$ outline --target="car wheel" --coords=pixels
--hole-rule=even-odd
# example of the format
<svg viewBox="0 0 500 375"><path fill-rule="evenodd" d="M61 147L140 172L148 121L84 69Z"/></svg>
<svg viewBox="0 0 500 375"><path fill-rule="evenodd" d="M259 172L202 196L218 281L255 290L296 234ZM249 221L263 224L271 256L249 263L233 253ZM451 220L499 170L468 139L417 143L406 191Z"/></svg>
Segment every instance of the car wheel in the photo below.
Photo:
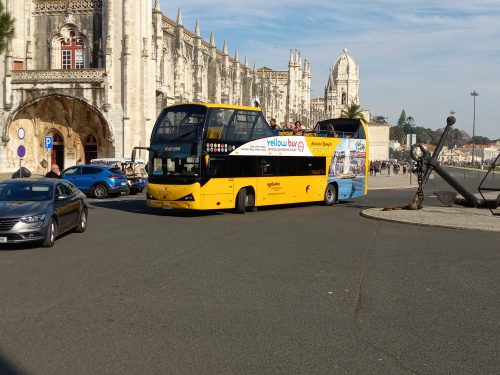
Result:
<svg viewBox="0 0 500 375"><path fill-rule="evenodd" d="M92 194L94 198L98 199L102 199L107 197L108 193L108 191L105 185L101 184L96 184L92 189Z"/></svg>
<svg viewBox="0 0 500 375"><path fill-rule="evenodd" d="M48 226L45 239L42 244L43 247L51 247L54 245L56 236L57 236L57 222L52 218L51 218Z"/></svg>
<svg viewBox="0 0 500 375"><path fill-rule="evenodd" d="M87 228L88 212L87 208L84 207L81 212L78 224L75 229L75 232L80 233L81 233L85 232Z"/></svg>
<svg viewBox="0 0 500 375"><path fill-rule="evenodd" d="M324 197L324 203L326 206L330 206L334 204L337 200L337 190L335 186L331 184L328 184L325 190Z"/></svg>

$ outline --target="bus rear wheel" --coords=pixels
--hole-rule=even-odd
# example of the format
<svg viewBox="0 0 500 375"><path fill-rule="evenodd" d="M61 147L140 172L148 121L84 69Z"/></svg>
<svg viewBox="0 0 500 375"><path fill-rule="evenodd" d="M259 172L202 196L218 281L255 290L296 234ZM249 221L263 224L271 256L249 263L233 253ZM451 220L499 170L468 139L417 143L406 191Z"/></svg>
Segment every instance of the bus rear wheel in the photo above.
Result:
<svg viewBox="0 0 500 375"><path fill-rule="evenodd" d="M330 206L334 204L337 200L338 198L338 194L337 190L335 186L331 184L328 184L325 190L324 197L324 203L326 206Z"/></svg>

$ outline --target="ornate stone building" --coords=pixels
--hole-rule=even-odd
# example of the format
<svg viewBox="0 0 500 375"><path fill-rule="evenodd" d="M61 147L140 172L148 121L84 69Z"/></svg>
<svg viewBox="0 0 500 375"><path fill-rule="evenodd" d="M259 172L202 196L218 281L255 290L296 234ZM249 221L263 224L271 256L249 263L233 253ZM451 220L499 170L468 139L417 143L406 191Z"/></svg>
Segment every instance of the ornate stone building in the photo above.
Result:
<svg viewBox="0 0 500 375"><path fill-rule="evenodd" d="M7 10L16 20L16 37L9 41L0 66L0 78L3 84L0 90L0 172L15 171L20 163L16 150L21 144L27 149L22 163L31 170L41 172L40 161L44 159L64 167L96 157L125 157L130 155L133 146L146 146L157 114L165 105L188 101L206 101L248 105L252 98L258 98L267 117L276 116L280 122L301 118L305 123L310 115L310 63L301 59L299 51L291 51L288 70L276 71L265 68L249 68L246 59L241 63L237 52L230 58L225 41L222 50L217 49L213 32L209 41L201 39L198 22L193 33L184 28L180 10L175 21L162 14L158 0L113 0L0 0ZM52 136L55 144L49 155L44 147L44 136ZM25 132L25 139L18 139L18 131L21 127Z"/></svg>
<svg viewBox="0 0 500 375"><path fill-rule="evenodd" d="M359 96L359 69L353 58L347 54L347 49L344 48L343 53L337 60L335 64L331 67L327 83L325 89L324 103L325 103L324 109L326 118L337 118L341 117L341 112L352 104L360 105Z"/></svg>

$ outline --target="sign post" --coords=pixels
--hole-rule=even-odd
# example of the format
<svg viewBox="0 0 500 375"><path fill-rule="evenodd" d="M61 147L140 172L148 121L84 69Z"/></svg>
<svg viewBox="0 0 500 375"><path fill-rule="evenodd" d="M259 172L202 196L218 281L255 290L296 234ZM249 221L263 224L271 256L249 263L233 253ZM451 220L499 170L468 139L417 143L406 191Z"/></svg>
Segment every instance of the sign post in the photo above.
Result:
<svg viewBox="0 0 500 375"><path fill-rule="evenodd" d="M19 160L19 177L22 178L22 161L26 153L26 150L23 144L24 144L24 140L25 134L24 128L20 127L18 130L17 134L19 139L19 145L17 151L17 153L20 159Z"/></svg>
<svg viewBox="0 0 500 375"><path fill-rule="evenodd" d="M44 144L47 151L47 161L49 162L50 161L49 154L50 156L50 152L53 146L53 137L51 136L45 136L44 139ZM48 167L49 163L48 162L47 165L48 163L47 168L48 171ZM50 164L52 164L51 161Z"/></svg>
<svg viewBox="0 0 500 375"><path fill-rule="evenodd" d="M17 153L20 159L19 160L19 177L22 178L22 161L26 153L26 150L24 146L23 145L19 145L17 149Z"/></svg>

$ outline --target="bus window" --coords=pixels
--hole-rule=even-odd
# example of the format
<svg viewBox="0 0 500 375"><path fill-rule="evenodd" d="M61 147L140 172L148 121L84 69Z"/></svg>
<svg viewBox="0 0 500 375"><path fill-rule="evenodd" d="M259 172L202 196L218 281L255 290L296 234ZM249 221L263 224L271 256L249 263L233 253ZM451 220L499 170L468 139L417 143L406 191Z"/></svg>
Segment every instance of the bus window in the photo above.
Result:
<svg viewBox="0 0 500 375"><path fill-rule="evenodd" d="M234 124L234 131L233 135L235 140L242 141L248 141L251 139L251 135L253 123L255 116L254 114L249 114L245 112L238 112L234 119L233 126Z"/></svg>
<svg viewBox="0 0 500 375"><path fill-rule="evenodd" d="M205 118L205 110L201 107L189 107L187 111L183 106L178 106L165 111L161 114L153 132L152 142L164 142L187 141L191 141L199 138L199 134Z"/></svg>
<svg viewBox="0 0 500 375"><path fill-rule="evenodd" d="M252 136L252 140L273 136L274 134L267 122L266 122L262 113L259 113L254 125Z"/></svg>
<svg viewBox="0 0 500 375"><path fill-rule="evenodd" d="M297 158L292 156L281 156L283 157L279 157L279 175L282 176L296 176L297 174Z"/></svg>
<svg viewBox="0 0 500 375"><path fill-rule="evenodd" d="M219 157L213 156L210 159L210 166L208 174L208 177L228 177L228 161L226 156Z"/></svg>
<svg viewBox="0 0 500 375"><path fill-rule="evenodd" d="M260 172L260 176L276 176L278 171L278 158L276 157L261 157L259 162Z"/></svg>
<svg viewBox="0 0 500 375"><path fill-rule="evenodd" d="M254 177L258 176L257 169L257 156L233 156L229 158L230 176L233 177Z"/></svg>
<svg viewBox="0 0 500 375"><path fill-rule="evenodd" d="M298 171L298 175L304 176L305 175L321 175L325 173L326 160L325 157L315 157L305 158L297 158L298 166L297 164Z"/></svg>
<svg viewBox="0 0 500 375"><path fill-rule="evenodd" d="M240 110L235 113L224 130L222 135L222 139L228 141L238 141L245 142L256 139L272 136L273 134L269 126L265 121L262 113L258 112Z"/></svg>
<svg viewBox="0 0 500 375"><path fill-rule="evenodd" d="M220 139L222 136L224 130L227 126L229 121L233 116L234 110L230 109L212 109L210 113L209 119L207 127L207 133L206 138L211 139Z"/></svg>

